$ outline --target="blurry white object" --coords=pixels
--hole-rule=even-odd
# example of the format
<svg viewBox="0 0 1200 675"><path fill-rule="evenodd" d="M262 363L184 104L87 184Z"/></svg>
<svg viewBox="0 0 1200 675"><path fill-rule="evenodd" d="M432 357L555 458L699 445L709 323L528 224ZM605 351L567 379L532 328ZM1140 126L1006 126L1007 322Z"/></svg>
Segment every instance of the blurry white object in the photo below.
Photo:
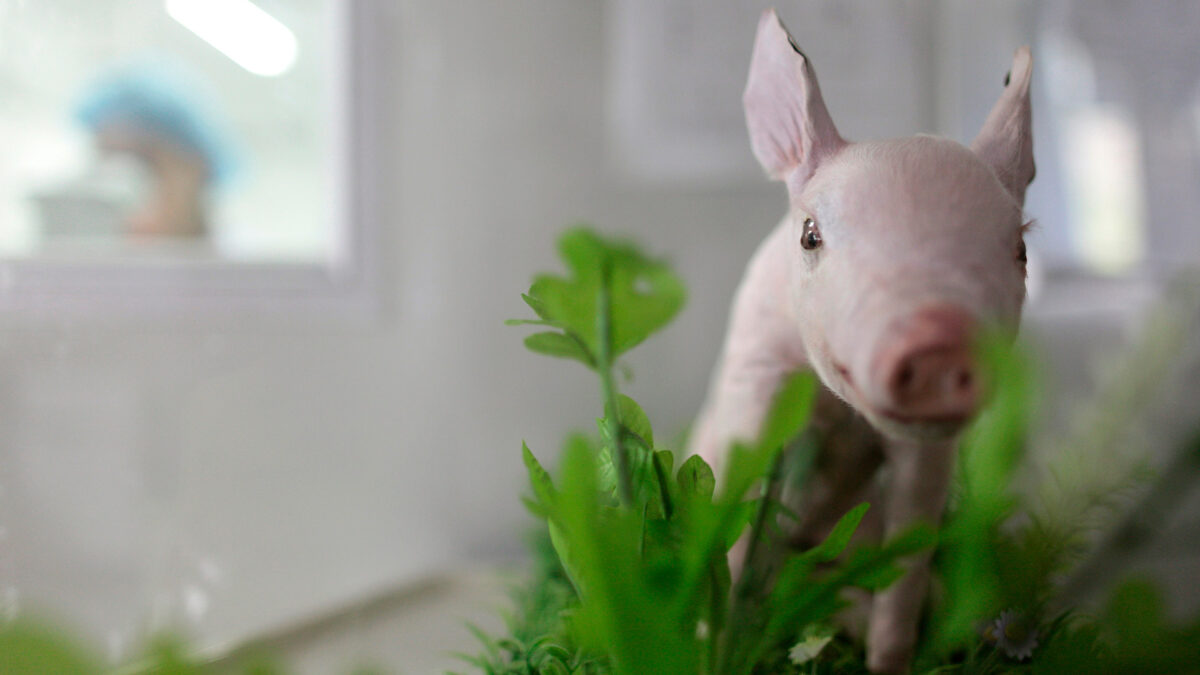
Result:
<svg viewBox="0 0 1200 675"><path fill-rule="evenodd" d="M1094 270L1111 273L1133 264L1164 278L1179 268L1195 264L1200 252L1200 229L1194 226L1200 214L1200 142L1191 118L1200 85L1200 4L1192 0L1156 0L1139 3L1113 1L1047 0L1039 5L1038 23L1049 77L1044 87L1053 104L1047 115L1053 122L1053 137L1060 142L1066 188L1072 195L1067 204L1077 261Z"/></svg>
<svg viewBox="0 0 1200 675"><path fill-rule="evenodd" d="M84 174L61 184L38 191L33 195L40 213L40 234L43 241L61 239L86 239L96 241L117 241L124 237L128 217L138 205L145 201L150 191L151 177L144 163L126 155L112 155L99 160Z"/></svg>
<svg viewBox="0 0 1200 675"><path fill-rule="evenodd" d="M287 26L248 0L166 0L165 7L169 15L247 71L266 77L278 76L288 71L295 64L298 49L296 37Z"/></svg>
<svg viewBox="0 0 1200 675"><path fill-rule="evenodd" d="M1060 145L1064 150L1063 154L1068 200L1081 261L1090 269L1110 273L1122 273L1141 263L1145 254L1145 211L1143 193L1144 181L1141 160L1141 149L1136 127L1121 110L1112 106L1095 105L1077 108L1064 115Z"/></svg>

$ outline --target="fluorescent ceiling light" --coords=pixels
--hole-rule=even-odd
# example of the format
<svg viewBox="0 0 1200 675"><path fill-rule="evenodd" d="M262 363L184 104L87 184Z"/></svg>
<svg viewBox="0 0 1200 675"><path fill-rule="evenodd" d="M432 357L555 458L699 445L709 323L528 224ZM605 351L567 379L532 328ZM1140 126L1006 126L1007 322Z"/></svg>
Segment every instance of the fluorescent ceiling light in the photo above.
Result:
<svg viewBox="0 0 1200 675"><path fill-rule="evenodd" d="M295 62L298 50L295 36L288 27L248 0L165 0L165 7L167 14L249 72L262 76L277 76L289 70Z"/></svg>

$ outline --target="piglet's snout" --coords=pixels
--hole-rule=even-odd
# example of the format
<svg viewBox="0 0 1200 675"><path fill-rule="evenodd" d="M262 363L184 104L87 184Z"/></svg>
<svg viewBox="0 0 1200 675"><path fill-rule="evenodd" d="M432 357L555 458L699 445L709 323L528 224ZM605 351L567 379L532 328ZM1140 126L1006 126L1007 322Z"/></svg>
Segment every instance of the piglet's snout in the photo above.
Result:
<svg viewBox="0 0 1200 675"><path fill-rule="evenodd" d="M949 306L924 308L899 321L880 355L875 373L885 398L885 414L901 421L914 422L947 422L964 421L974 413L979 401L979 386L977 369L971 344L973 320L965 311Z"/></svg>

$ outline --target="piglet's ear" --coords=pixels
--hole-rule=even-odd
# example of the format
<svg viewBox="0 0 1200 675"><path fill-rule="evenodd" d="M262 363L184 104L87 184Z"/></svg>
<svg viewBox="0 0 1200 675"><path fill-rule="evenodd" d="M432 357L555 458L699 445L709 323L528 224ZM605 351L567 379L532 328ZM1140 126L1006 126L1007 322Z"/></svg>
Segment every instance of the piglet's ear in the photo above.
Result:
<svg viewBox="0 0 1200 675"><path fill-rule="evenodd" d="M1011 69L1006 77L1004 90L985 122L982 129L971 145L971 149L990 166L996 175L1019 204L1023 205L1026 189L1035 176L1035 166L1032 146L1031 109L1029 91L1032 72L1032 58L1028 47L1022 47L1016 53Z"/></svg>
<svg viewBox="0 0 1200 675"><path fill-rule="evenodd" d="M752 148L758 160L773 179L802 183L810 177L823 157L830 155L845 144L831 119L821 95L816 76L806 56L802 53L773 10L768 10L761 16L743 101Z"/></svg>

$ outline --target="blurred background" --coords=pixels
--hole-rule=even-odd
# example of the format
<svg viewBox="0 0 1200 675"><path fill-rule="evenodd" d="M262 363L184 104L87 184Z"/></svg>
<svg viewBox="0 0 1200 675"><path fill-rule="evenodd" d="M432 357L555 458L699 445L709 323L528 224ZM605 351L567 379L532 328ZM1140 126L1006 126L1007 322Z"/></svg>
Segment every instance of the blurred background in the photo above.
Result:
<svg viewBox="0 0 1200 675"><path fill-rule="evenodd" d="M81 630L117 662L129 656L147 631L171 627L206 646L234 644L445 578L450 571L484 569L520 558L523 542L521 440L549 459L568 429L589 428L601 405L584 369L532 356L502 320L527 313L519 298L534 271L558 269L553 238L567 224L588 220L667 255L690 285L690 305L672 327L633 354L630 392L666 434L684 429L700 405L735 285L751 252L787 208L784 189L765 180L749 150L739 102L758 13L770 3L669 0L454 2L355 0L0 0L0 612L43 612ZM1016 47L1033 46L1036 179L1029 193L1031 290L1024 331L1047 366L1047 419L1066 419L1175 273L1200 259L1200 8L1194 0L906 0L777 0L780 14L814 62L832 115L847 139L868 139L931 132L969 143L996 98ZM1162 429L1200 409L1193 371L1182 370L1158 417ZM1185 579L1197 569L1194 553L1159 558L1160 572ZM416 673L424 662L394 630L379 639ZM328 660L374 652L370 637L345 637ZM453 617L409 626L459 631L447 648L472 649ZM1172 597L1180 608L1196 601L1195 588Z"/></svg>

